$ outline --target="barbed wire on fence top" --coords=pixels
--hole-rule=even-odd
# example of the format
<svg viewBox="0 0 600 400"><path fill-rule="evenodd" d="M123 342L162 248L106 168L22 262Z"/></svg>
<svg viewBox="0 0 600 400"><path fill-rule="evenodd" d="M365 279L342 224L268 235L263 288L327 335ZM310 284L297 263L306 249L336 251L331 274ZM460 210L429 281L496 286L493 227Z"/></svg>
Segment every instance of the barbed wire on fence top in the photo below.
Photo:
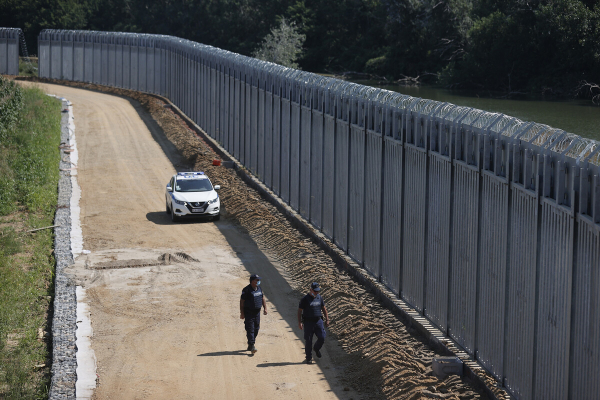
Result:
<svg viewBox="0 0 600 400"><path fill-rule="evenodd" d="M390 107L408 112L415 112L432 117L445 119L450 123L458 123L480 129L487 129L490 133L517 140L539 147L541 151L548 151L566 156L579 162L584 161L600 166L599 143L591 139L586 139L577 135L534 122L525 122L515 117L437 101L417 98L386 90L286 67L189 40L167 35L136 33L43 29L39 37L52 40L52 35L69 35L78 41L93 41L105 38L127 38L140 45L164 48L168 45L178 51L197 57L201 63L216 63L227 64L227 68L241 70L233 75L238 79L243 79L250 84L260 84L260 88L271 91L276 90L275 83L280 82L282 93L273 93L294 102L299 102L307 85L318 92L329 93L330 100L336 98L342 101L369 101L377 107ZM323 95L323 100L329 95Z"/></svg>

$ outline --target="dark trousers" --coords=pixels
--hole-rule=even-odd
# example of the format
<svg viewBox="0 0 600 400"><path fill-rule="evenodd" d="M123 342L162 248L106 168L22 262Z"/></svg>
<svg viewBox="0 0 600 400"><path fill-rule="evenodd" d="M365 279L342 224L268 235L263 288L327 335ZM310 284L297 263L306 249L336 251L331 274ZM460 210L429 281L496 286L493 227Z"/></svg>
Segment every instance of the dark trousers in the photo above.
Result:
<svg viewBox="0 0 600 400"><path fill-rule="evenodd" d="M245 320L244 322L248 344L254 344L259 331L260 325L260 309L255 311L253 310L244 310Z"/></svg>
<svg viewBox="0 0 600 400"><path fill-rule="evenodd" d="M312 359L312 352L313 348L312 343L313 339L313 335L317 335L317 340L314 346L314 350L316 351L320 350L324 343L324 340L326 336L326 332L324 326L323 320L319 318L318 320L304 320L304 328L305 350L306 359Z"/></svg>

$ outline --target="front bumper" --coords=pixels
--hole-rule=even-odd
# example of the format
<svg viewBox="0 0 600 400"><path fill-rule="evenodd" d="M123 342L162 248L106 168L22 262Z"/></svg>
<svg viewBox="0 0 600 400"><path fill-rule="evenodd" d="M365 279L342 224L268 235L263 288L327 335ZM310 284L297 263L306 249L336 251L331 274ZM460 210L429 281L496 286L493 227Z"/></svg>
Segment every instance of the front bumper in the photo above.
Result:
<svg viewBox="0 0 600 400"><path fill-rule="evenodd" d="M220 215L220 201L214 204L208 205L204 211L198 211L198 209L193 208L188 204L184 205L176 204L174 201L172 204L174 214L178 217L183 218L190 218L213 217Z"/></svg>

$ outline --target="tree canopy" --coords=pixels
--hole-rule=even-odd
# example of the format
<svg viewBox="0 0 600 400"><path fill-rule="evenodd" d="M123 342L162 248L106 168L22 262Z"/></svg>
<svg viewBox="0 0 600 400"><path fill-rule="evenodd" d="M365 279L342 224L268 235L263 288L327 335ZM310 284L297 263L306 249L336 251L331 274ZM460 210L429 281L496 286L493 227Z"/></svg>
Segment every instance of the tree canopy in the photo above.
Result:
<svg viewBox="0 0 600 400"><path fill-rule="evenodd" d="M35 53L37 34L43 28L141 32L166 34L189 39L246 55L255 55L284 19L295 25L297 33L306 37L298 61L299 68L314 72L336 72L353 71L372 74L392 80L408 76L457 88L573 95L582 82L600 82L600 0L259 0L0 0L0 26L20 27L24 30L31 53Z"/></svg>

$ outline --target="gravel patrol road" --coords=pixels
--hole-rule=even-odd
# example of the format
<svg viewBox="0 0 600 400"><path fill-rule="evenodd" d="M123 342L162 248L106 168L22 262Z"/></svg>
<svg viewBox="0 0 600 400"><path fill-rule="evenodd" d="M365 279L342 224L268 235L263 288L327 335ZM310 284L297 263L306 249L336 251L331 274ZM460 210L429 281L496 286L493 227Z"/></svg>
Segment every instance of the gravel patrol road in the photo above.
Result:
<svg viewBox="0 0 600 400"><path fill-rule="evenodd" d="M93 330L92 347L96 354L99 379L94 399L228 399L232 398L333 399L424 399L429 398L462 399L487 398L456 375L439 381L431 372L431 359L437 355L413 332L406 328L368 292L342 270L317 246L293 228L287 220L240 179L233 170L210 165L214 154L162 101L145 94L87 84L68 84L93 90L43 83L21 82L68 99L73 103L79 156L78 179L82 194L80 202L84 247L92 253L79 257L71 270L74 280L86 288ZM170 176L178 170L203 170L222 188L220 194L225 213L219 222L192 221L173 224L165 211L164 188ZM314 365L303 365L303 335L296 325L297 304L313 280L319 280L332 321L322 356ZM269 314L261 317L261 328L256 344L258 351L253 357L247 352L243 322L239 318L239 296L251 273L260 273L269 306Z"/></svg>

